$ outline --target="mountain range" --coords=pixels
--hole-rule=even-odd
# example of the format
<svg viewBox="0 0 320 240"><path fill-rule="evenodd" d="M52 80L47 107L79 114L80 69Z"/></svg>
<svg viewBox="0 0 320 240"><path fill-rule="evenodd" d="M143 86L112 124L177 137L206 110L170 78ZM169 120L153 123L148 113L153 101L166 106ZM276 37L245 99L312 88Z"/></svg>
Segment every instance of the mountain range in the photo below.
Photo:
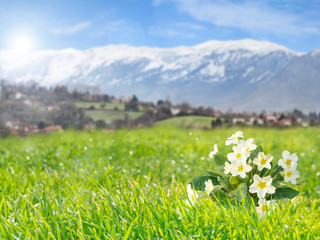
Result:
<svg viewBox="0 0 320 240"><path fill-rule="evenodd" d="M315 50L308 53L297 52L270 42L245 39L236 41L211 41L189 47L183 46L169 49L146 47L136 47L125 45L111 45L83 50L68 49L39 51L24 55L10 51L0 51L0 77L13 82L23 82L32 80L44 86L64 85L73 86L87 85L99 87L102 92L117 96L130 96L135 93L141 100L156 101L160 99L168 99L175 103L186 101L195 106L211 106L217 109L239 111L280 111L298 109L305 111L320 111L320 50Z"/></svg>

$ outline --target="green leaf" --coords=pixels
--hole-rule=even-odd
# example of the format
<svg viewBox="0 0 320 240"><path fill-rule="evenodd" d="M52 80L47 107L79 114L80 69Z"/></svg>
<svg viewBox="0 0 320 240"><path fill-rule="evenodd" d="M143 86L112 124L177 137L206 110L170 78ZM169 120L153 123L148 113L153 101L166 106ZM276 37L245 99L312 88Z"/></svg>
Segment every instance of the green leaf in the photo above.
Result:
<svg viewBox="0 0 320 240"><path fill-rule="evenodd" d="M220 166L224 165L227 160L227 158L222 154L217 154L215 155L214 156L214 161L216 164Z"/></svg>
<svg viewBox="0 0 320 240"><path fill-rule="evenodd" d="M199 176L201 177L197 177L190 180L188 184L191 184L194 189L196 190L205 191L205 182L209 180L210 179L212 180L212 184L215 185L219 185L219 183L216 177L210 176Z"/></svg>
<svg viewBox="0 0 320 240"><path fill-rule="evenodd" d="M284 177L279 174L276 176L277 177L273 179L272 184L272 185L276 187L278 182L281 181L285 180L284 179Z"/></svg>
<svg viewBox="0 0 320 240"><path fill-rule="evenodd" d="M251 152L250 158L252 161L256 158L258 157L259 152L263 152L263 150L260 144L256 149Z"/></svg>
<svg viewBox="0 0 320 240"><path fill-rule="evenodd" d="M228 178L222 176L218 176L218 177L217 179L220 184L221 185L226 188L230 190L234 189L234 188L230 182Z"/></svg>
<svg viewBox="0 0 320 240"><path fill-rule="evenodd" d="M226 199L227 197L228 199L228 195L222 190L220 189L222 188L216 188L210 193L210 197L215 200L218 201L222 201Z"/></svg>
<svg viewBox="0 0 320 240"><path fill-rule="evenodd" d="M202 174L206 176L212 176L218 178L220 175L221 177L221 174L210 171L203 171Z"/></svg>
<svg viewBox="0 0 320 240"><path fill-rule="evenodd" d="M239 184L238 188L234 191L236 199L238 202L242 202L246 199L247 193L247 185L244 183L240 183L242 184Z"/></svg>
<svg viewBox="0 0 320 240"><path fill-rule="evenodd" d="M271 173L271 177L274 177L275 176L283 170L281 166L277 165L277 166L273 168Z"/></svg>
<svg viewBox="0 0 320 240"><path fill-rule="evenodd" d="M299 194L299 192L295 190L288 187L280 187L282 188L277 188L274 194L273 194L268 197L267 196L267 200L270 200L272 197L272 200L282 199L287 198L287 199L291 199L295 197Z"/></svg>

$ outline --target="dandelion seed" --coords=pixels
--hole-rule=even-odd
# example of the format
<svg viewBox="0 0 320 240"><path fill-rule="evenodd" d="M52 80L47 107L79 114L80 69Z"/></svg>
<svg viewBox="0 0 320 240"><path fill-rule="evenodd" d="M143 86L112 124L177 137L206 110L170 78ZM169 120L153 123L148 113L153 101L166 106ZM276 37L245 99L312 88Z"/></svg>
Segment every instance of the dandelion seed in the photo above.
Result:
<svg viewBox="0 0 320 240"><path fill-rule="evenodd" d="M175 160L172 160L171 163L174 164L176 163Z"/></svg>
<svg viewBox="0 0 320 240"><path fill-rule="evenodd" d="M26 160L30 160L30 156L26 156Z"/></svg>
<svg viewBox="0 0 320 240"><path fill-rule="evenodd" d="M301 157L305 157L305 153L301 153L301 155L300 153Z"/></svg>
<svg viewBox="0 0 320 240"><path fill-rule="evenodd" d="M194 139L197 141L200 139L197 137Z"/></svg>
<svg viewBox="0 0 320 240"><path fill-rule="evenodd" d="M310 166L314 169L317 167L315 166L317 165L313 164Z"/></svg>
<svg viewBox="0 0 320 240"><path fill-rule="evenodd" d="M314 150L316 149L312 149L312 152L316 151Z"/></svg>
<svg viewBox="0 0 320 240"><path fill-rule="evenodd" d="M89 138L89 141L92 142L92 138Z"/></svg>
<svg viewBox="0 0 320 240"><path fill-rule="evenodd" d="M111 160L112 158L112 156L107 157Z"/></svg>
<svg viewBox="0 0 320 240"><path fill-rule="evenodd" d="M85 145L84 150L87 150L87 146L86 147Z"/></svg>
<svg viewBox="0 0 320 240"><path fill-rule="evenodd" d="M133 151L131 149L129 152L129 155L133 155Z"/></svg>
<svg viewBox="0 0 320 240"><path fill-rule="evenodd" d="M189 136L192 136L192 132L189 132Z"/></svg>

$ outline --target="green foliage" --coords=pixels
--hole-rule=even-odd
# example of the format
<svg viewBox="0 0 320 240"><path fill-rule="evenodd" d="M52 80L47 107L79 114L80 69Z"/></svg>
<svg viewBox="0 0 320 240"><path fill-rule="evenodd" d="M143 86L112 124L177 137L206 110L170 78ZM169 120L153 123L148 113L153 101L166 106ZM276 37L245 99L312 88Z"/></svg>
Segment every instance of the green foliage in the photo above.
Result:
<svg viewBox="0 0 320 240"><path fill-rule="evenodd" d="M214 185L218 185L219 183L216 177L210 176L198 176L200 177L196 177L191 180L190 180L188 184L191 184L194 189L197 190L204 191L206 186L205 187L205 182L209 180L210 179L212 180L212 184Z"/></svg>
<svg viewBox="0 0 320 240"><path fill-rule="evenodd" d="M225 156L222 154L218 154L214 155L214 162L219 166L224 166L224 165L227 160L226 156Z"/></svg>
<svg viewBox="0 0 320 240"><path fill-rule="evenodd" d="M263 150L260 144L258 147L257 145L257 148L251 152L250 157L250 158L252 161L256 158L258 157L259 152L263 152Z"/></svg>
<svg viewBox="0 0 320 240"><path fill-rule="evenodd" d="M288 187L279 187L281 188L277 188L274 194L273 194L268 197L268 201L270 199L274 200L281 199L292 199L296 197L299 193L299 192L295 190Z"/></svg>
<svg viewBox="0 0 320 240"><path fill-rule="evenodd" d="M234 192L235 193L235 197L238 202L242 202L246 199L247 195L247 185L245 183L241 183Z"/></svg>

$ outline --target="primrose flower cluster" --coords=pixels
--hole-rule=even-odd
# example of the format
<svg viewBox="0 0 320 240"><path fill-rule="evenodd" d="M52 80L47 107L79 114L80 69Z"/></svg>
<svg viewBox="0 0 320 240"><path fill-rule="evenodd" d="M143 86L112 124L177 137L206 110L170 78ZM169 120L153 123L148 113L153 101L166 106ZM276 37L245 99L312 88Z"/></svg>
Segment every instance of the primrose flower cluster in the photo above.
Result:
<svg viewBox="0 0 320 240"><path fill-rule="evenodd" d="M262 147L254 144L254 138L243 140L243 131L238 131L230 137L225 142L226 146L232 145L232 152L228 153L226 157L222 154L220 154L216 143L214 146L214 150L209 153L209 158L214 160L215 166L214 171L206 171L204 175L195 178L190 181L187 187L188 198L190 203L194 203L199 196L197 191L204 191L210 196L213 201L224 201L228 199L233 201L243 202L251 198L255 201L257 212L262 219L271 205L271 200L277 200L285 198L294 198L300 193L288 187L280 186L279 182L284 180L284 182L289 183L296 184L296 179L299 178L299 171L297 171L297 163L298 159L297 155L286 150L282 152L282 158L275 164L274 157L270 154L264 153Z"/></svg>

